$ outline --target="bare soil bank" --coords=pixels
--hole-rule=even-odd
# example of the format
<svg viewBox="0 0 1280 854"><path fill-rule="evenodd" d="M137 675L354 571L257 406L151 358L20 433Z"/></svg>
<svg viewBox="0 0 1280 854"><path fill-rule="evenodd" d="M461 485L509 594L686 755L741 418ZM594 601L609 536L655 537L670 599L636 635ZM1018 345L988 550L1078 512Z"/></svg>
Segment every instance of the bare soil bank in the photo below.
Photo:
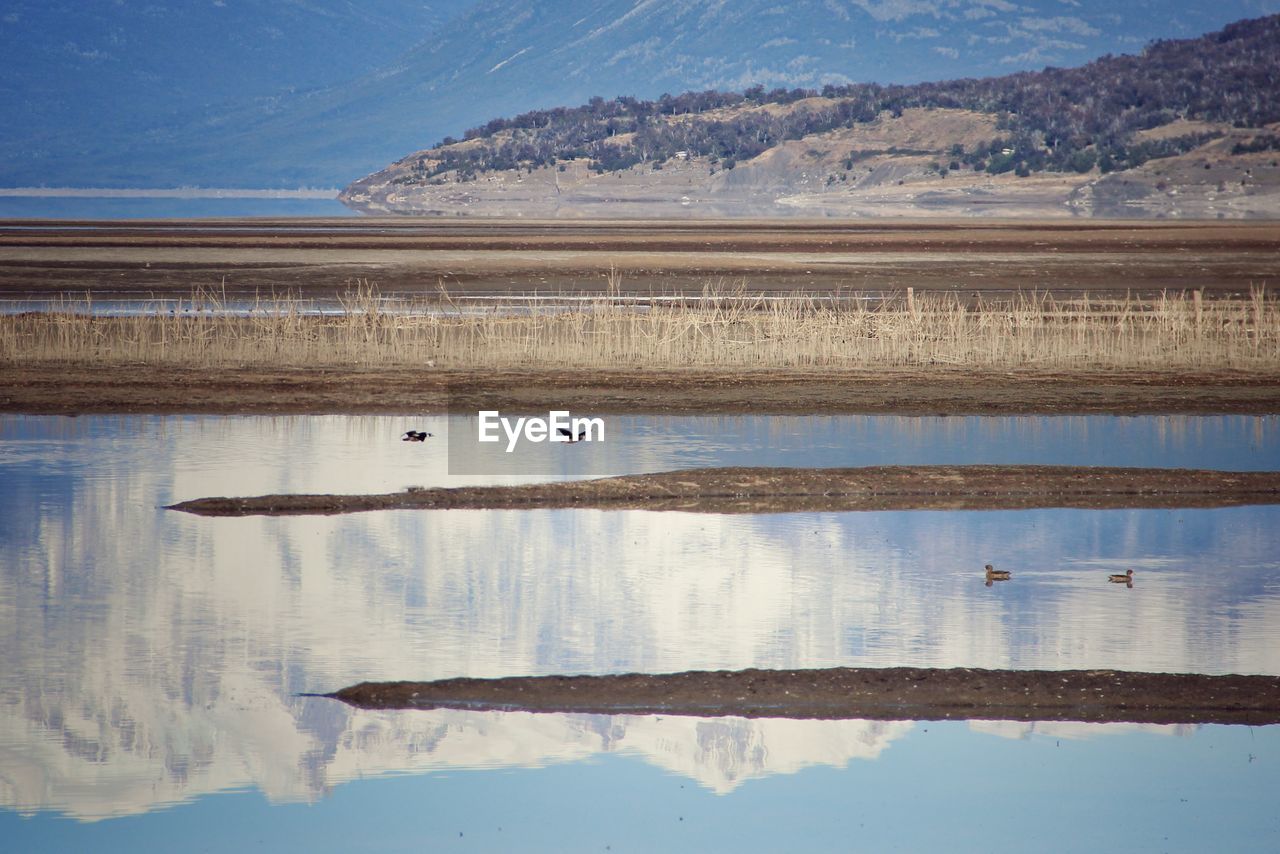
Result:
<svg viewBox="0 0 1280 854"><path fill-rule="evenodd" d="M1030 369L1013 372L985 372L942 367L925 369L721 371L688 370L574 371L546 369L498 373L429 369L180 369L146 366L124 368L52 364L0 367L0 410L45 414L136 413L474 413L482 408L544 413L551 408L594 414L650 413L801 414L880 413L915 415L1114 414L1280 414L1280 374L1260 376L1249 372L1087 372L1053 373Z"/></svg>
<svg viewBox="0 0 1280 854"><path fill-rule="evenodd" d="M1280 723L1280 676L1216 676L1110 671L1029 671L898 668L836 668L818 670L689 672L664 675L566 676L459 679L424 682L362 683L328 695L354 706L372 709L461 709L572 713L904 720L984 719L994 720L1249 724L1256 725Z"/></svg>
<svg viewBox="0 0 1280 854"><path fill-rule="evenodd" d="M970 294L1013 290L1147 295L1205 287L1208 293L1248 293L1251 287L1280 279L1280 226L1275 223L1188 222L998 221L735 220L540 221L387 217L321 220L254 220L67 223L0 222L0 295L19 298L59 295L142 298L189 297L194 288L208 288L233 297L289 293L318 299L344 293L358 278L376 284L384 294L433 295L442 283L456 296L605 291L611 266L622 272L625 294L699 293L709 281L744 281L751 292L839 291L900 292L905 287Z"/></svg>
<svg viewBox="0 0 1280 854"><path fill-rule="evenodd" d="M724 513L807 512L925 509L1017 509L1039 507L1125 508L1211 507L1280 502L1280 473L1056 466L896 466L835 469L760 468L706 468L588 480L523 485L416 489L399 493L367 495L282 495L200 498L172 505L171 509L209 516L324 514L391 509L526 509L577 508L665 510Z"/></svg>

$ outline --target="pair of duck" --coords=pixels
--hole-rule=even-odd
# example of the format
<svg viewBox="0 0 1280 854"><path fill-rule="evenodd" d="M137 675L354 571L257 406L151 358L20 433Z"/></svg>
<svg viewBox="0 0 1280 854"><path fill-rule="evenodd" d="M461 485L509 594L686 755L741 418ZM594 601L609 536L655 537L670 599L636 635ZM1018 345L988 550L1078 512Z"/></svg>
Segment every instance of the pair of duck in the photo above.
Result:
<svg viewBox="0 0 1280 854"><path fill-rule="evenodd" d="M1003 581L1011 579L1011 573L1006 570L995 570L990 563L985 566L985 582L987 586L991 586L995 581ZM1112 583L1123 583L1131 586L1133 581L1134 569L1129 569L1123 574L1109 574L1108 581Z"/></svg>

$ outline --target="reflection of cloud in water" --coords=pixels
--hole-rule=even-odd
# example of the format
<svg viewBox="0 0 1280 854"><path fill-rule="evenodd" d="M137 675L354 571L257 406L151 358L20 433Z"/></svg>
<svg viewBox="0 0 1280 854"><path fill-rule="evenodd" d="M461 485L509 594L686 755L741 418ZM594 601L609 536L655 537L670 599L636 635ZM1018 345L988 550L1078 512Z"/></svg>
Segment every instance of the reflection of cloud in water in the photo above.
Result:
<svg viewBox="0 0 1280 854"><path fill-rule="evenodd" d="M1114 723L1103 724L1063 721L1047 721L1031 722L975 720L967 723L971 731L1016 740L1025 740L1034 736L1068 740L1081 740L1109 736L1118 736L1136 733L1181 737L1191 737L1199 728L1195 725L1179 724L1166 725L1160 724Z"/></svg>
<svg viewBox="0 0 1280 854"><path fill-rule="evenodd" d="M812 765L845 766L853 759L872 760L916 725L911 722L848 721L545 714L437 710L406 713L355 712L349 729L351 742L344 738L328 769L335 779L352 779L395 768L416 772L466 768L538 767L612 753L634 755L718 793L728 793L750 779L795 772Z"/></svg>
<svg viewBox="0 0 1280 854"><path fill-rule="evenodd" d="M267 684L225 671L209 682L217 684L191 702L172 696L168 686L111 685L121 674L102 674L107 685L83 685L82 690L59 693L34 692L25 709L6 701L0 715L0 797L4 806L23 812L52 808L86 820L141 812L213 792L256 786L274 800L307 800L319 792L301 772L301 759L317 751L315 740L300 728L290 706Z"/></svg>
<svg viewBox="0 0 1280 854"><path fill-rule="evenodd" d="M4 805L22 811L53 809L86 821L138 813L210 793L256 787L272 802L312 802L345 782L393 773L428 773L455 770L534 768L612 754L634 756L723 795L751 780L822 765L839 768L854 760L872 760L918 726L913 722L708 718L455 711L383 712L352 710L335 701L302 698L283 704L268 692L252 698L233 691L229 703L191 712L183 726L165 734L182 736L182 742L132 744L97 742L89 752L73 752L41 732L8 732L17 718L2 718L3 744L26 743L31 750L3 752L4 785L0 792ZM1039 737L1076 740L1141 733L1188 737L1198 729L1192 726L1042 722L971 721L971 731L1011 739Z"/></svg>
<svg viewBox="0 0 1280 854"><path fill-rule="evenodd" d="M369 513L335 517L203 519L157 510L158 503L202 493L318 489L342 475L357 484L418 479L404 463L356 464L360 443L395 461L403 420L209 419L47 419L25 440L1 443L0 606L0 800L18 809L57 808L85 817L133 812L215 791L254 785L275 800L311 800L344 779L404 769L538 765L606 751L632 752L721 792L753 777L875 755L910 725L900 724L488 715L351 713L335 702L294 699L296 691L329 691L358 680L762 667L884 666L1079 667L1257 673L1280 673L1280 593L1274 584L1278 522L1275 507L1210 511L801 514L751 517L589 511ZM1105 584L1105 573L1125 564L1142 568L1132 591ZM1013 581L985 589L980 566L991 561L1014 572ZM254 443L285 446L269 465L247 465Z"/></svg>
<svg viewBox="0 0 1280 854"><path fill-rule="evenodd" d="M466 769L529 768L583 760L602 754L632 755L724 794L748 780L822 764L841 768L853 759L873 759L915 725L909 722L757 720L450 711L388 713L353 711L333 700L297 700L282 704L277 697L248 697L233 690L231 699L172 718L173 706L162 711L170 720L160 729L133 722L113 730L83 718L63 722L62 737L11 714L0 718L3 805L23 812L49 808L86 820L138 813L210 793L254 786L273 802L312 802L343 782L389 773L418 773Z"/></svg>

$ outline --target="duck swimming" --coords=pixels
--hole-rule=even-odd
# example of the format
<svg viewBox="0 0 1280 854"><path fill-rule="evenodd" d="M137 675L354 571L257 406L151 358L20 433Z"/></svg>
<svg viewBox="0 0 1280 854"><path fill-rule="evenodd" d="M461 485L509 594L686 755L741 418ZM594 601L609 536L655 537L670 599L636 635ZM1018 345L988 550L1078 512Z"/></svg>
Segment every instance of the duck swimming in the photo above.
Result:
<svg viewBox="0 0 1280 854"><path fill-rule="evenodd" d="M985 582L986 586L992 586L993 582L998 581L1011 580L1011 572L1004 570L995 570L990 563L985 566Z"/></svg>
<svg viewBox="0 0 1280 854"><path fill-rule="evenodd" d="M1132 584L1134 569L1129 569L1125 574L1111 574L1107 577L1109 582L1114 583Z"/></svg>
<svg viewBox="0 0 1280 854"><path fill-rule="evenodd" d="M419 442L423 442L427 438L432 437L433 433L427 432L410 430L405 433L402 438L402 441Z"/></svg>

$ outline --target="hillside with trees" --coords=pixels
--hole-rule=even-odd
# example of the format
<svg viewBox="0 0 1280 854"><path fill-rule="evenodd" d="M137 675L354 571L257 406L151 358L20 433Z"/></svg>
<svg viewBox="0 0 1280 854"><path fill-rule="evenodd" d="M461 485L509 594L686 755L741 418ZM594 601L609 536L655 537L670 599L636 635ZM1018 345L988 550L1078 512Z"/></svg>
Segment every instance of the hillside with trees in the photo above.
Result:
<svg viewBox="0 0 1280 854"><path fill-rule="evenodd" d="M413 188L477 182L484 175L584 168L592 175L628 172L657 172L672 163L705 162L711 174L732 170L801 140L832 140L913 111L958 111L990 117L993 129L985 138L919 148L849 149L841 158L844 171L869 155L926 156L935 176L966 172L1024 177L1049 173L1101 176L1138 168L1150 161L1187 154L1231 135L1229 154L1275 152L1280 146L1274 123L1280 122L1280 15L1239 22L1197 39L1154 41L1138 55L1106 56L1076 69L1049 68L999 77L907 85L849 84L815 90L750 88L742 92L692 92L650 100L593 98L585 105L533 111L492 121L404 159L379 176L405 193ZM373 176L348 189L348 198L369 187ZM1232 136L1231 129L1253 129L1252 133Z"/></svg>
<svg viewBox="0 0 1280 854"><path fill-rule="evenodd" d="M1139 165L1149 159L1187 151L1204 141L1198 134L1155 143L1135 144L1133 134L1184 118L1253 128L1280 121L1280 15L1238 23L1199 39L1155 42L1138 56L1105 57L1078 69L1049 69L994 78L901 86L862 84L824 87L821 91L751 88L742 93L699 92L644 101L624 97L606 101L599 97L580 107L533 111L508 119L496 119L465 133L479 145L459 146L447 138L422 170L424 179L453 170L469 176L479 172L553 165L558 161L588 158L598 170L614 171L645 162L662 163L682 151L732 162L747 160L783 141L873 120L885 110L896 115L911 107L964 109L1000 115L1003 134L984 151L965 152L964 162L987 161L983 167L994 173L1013 169L1086 171L1097 162L1105 172ZM821 97L822 106L780 111L746 109L721 117L716 113L734 107L784 106Z"/></svg>

